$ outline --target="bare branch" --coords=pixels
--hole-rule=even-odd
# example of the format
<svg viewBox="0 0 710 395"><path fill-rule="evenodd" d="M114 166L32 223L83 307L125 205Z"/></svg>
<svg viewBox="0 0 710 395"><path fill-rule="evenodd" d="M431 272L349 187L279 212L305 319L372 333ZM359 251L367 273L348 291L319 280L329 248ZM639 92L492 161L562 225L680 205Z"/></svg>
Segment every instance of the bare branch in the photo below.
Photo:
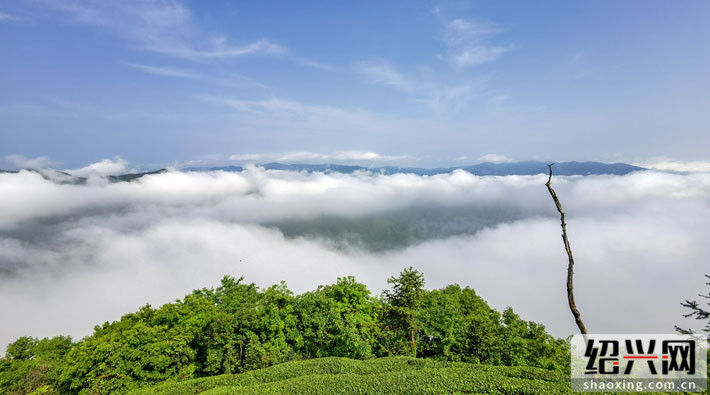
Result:
<svg viewBox="0 0 710 395"><path fill-rule="evenodd" d="M560 215L561 226L562 230L562 237L565 249L568 256L567 285L567 291L569 307L574 317L581 334L586 335L587 331L582 319L579 311L576 306L574 298L573 282L574 270L574 260L566 229L565 214L555 191L551 186L552 172L552 167L554 163L548 164L549 172L548 180L545 184L553 200Z"/></svg>

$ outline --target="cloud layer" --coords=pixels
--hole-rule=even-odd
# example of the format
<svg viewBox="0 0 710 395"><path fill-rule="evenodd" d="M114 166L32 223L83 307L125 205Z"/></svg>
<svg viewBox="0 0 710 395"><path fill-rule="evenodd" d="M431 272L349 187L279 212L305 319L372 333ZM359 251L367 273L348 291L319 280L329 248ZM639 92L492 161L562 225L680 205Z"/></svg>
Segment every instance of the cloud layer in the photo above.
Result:
<svg viewBox="0 0 710 395"><path fill-rule="evenodd" d="M57 184L31 171L0 175L0 301L5 323L0 330L0 344L22 335L46 336L66 333L79 337L89 334L93 325L106 320L113 320L147 302L161 305L196 288L215 285L223 274L242 275L262 286L285 280L298 293L333 281L339 276L354 275L378 292L386 286L385 278L410 265L425 271L429 289L454 282L473 287L496 308L512 306L525 318L544 323L554 334L563 337L575 331L565 298L566 257L561 244L558 218L544 186L545 176L478 177L462 171L430 177L402 174L387 176L362 172L349 175L268 171L253 166L241 173L216 172L196 173L172 172L147 176L130 183L100 182L100 170L109 172L126 163L116 160L85 168L94 170L95 181L84 185ZM710 175L643 172L620 176L556 177L553 182L568 214L570 237L577 261L576 279L577 301L590 330L597 332L668 332L683 321L679 302L701 292L710 250L705 239L710 227L702 218L710 216ZM383 240L374 248L367 240Z"/></svg>
<svg viewBox="0 0 710 395"><path fill-rule="evenodd" d="M99 27L107 30L134 43L140 49L174 57L195 60L235 57L251 55L281 54L287 52L286 48L272 42L266 38L261 38L243 45L234 45L228 42L226 37L211 35L204 32L195 24L191 10L177 1L163 0L132 0L117 2L97 2L82 0L69 0L60 2L41 0L39 1L47 7L67 15L76 23ZM142 68L148 72L160 72L160 70Z"/></svg>
<svg viewBox="0 0 710 395"><path fill-rule="evenodd" d="M710 161L680 161L669 158L661 157L656 157L640 162L639 165L646 168L666 171L683 172L710 172Z"/></svg>

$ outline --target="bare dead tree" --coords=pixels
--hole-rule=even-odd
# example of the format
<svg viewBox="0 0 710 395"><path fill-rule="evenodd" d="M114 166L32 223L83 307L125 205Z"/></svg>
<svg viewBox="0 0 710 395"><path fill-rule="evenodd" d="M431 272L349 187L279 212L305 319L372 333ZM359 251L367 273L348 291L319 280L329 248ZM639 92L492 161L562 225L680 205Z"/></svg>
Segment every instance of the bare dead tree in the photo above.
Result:
<svg viewBox="0 0 710 395"><path fill-rule="evenodd" d="M708 338L710 341L710 309L708 308L701 307L699 302L695 301L686 300L685 302L680 304L684 307L690 309L690 313L686 314L683 314L684 317L689 318L693 317L698 320L708 320L705 327L703 331L708 333ZM691 329L683 329L676 325L675 328L677 332L684 334L692 334L695 332ZM710 291L707 295L699 294L699 296L703 298L708 299L707 305L710 306ZM709 279L710 279L710 275L704 275ZM710 286L710 282L706 283L706 285Z"/></svg>
<svg viewBox="0 0 710 395"><path fill-rule="evenodd" d="M566 230L565 213L555 191L551 186L552 170L553 163L548 164L549 172L548 180L545 184L553 200L560 215L561 226L562 230L562 237L564 245L568 258L567 281L567 292L569 307L574 317L581 334L586 335L587 331L585 326L582 320L581 315L575 304L573 283L574 271L574 260L572 252Z"/></svg>

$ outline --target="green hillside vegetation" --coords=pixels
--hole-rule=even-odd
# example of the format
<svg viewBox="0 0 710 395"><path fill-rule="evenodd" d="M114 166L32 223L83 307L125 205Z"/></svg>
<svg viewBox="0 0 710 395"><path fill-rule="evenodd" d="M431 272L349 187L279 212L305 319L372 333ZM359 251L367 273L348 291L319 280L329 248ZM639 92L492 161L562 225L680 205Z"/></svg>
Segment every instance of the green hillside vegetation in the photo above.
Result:
<svg viewBox="0 0 710 395"><path fill-rule="evenodd" d="M262 289L241 279L225 277L218 288L196 290L182 299L155 309L148 305L115 321L96 326L92 335L76 342L65 336L42 339L23 337L9 345L4 358L0 358L0 394L93 394L124 393L165 383L144 393L193 393L208 389L219 393L300 391L307 393L322 389L350 388L355 392L366 393L404 388L412 392L428 392L536 393L536 388L550 388L551 393L568 390L568 346L565 341L551 337L540 324L523 320L509 308L501 313L493 309L470 288L452 285L436 290L424 290L424 277L416 270L406 269L399 276L389 279L392 288L375 298L364 285L350 277L340 278L335 284L319 287L313 291L294 296L284 283Z"/></svg>
<svg viewBox="0 0 710 395"><path fill-rule="evenodd" d="M233 375L224 375L163 384L134 391L130 395L205 394L235 394L332 393L347 394L358 393L379 394L410 393L414 394L431 393L452 393L461 392L518 394L537 393L569 393L569 377L561 372L529 367L510 367L442 361L409 357L388 357L362 361L335 357L290 362L259 370Z"/></svg>
<svg viewBox="0 0 710 395"><path fill-rule="evenodd" d="M387 357L362 361L335 357L328 357L311 360L289 362L271 367L239 374L217 376L163 384L132 391L130 395L168 395L285 394L457 394L543 395L572 394L569 382L569 375L563 372L523 366L514 367L442 361L409 357Z"/></svg>

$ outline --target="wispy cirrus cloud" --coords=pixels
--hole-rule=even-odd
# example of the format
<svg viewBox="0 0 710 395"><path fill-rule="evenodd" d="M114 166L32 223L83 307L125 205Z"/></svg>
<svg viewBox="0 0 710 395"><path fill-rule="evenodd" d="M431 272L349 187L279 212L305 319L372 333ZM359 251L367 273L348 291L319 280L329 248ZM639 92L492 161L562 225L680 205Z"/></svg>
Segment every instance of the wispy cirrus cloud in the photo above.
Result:
<svg viewBox="0 0 710 395"><path fill-rule="evenodd" d="M506 94L498 94L493 96L488 100L491 104L500 106L501 105L505 104L507 102L511 99L511 96Z"/></svg>
<svg viewBox="0 0 710 395"><path fill-rule="evenodd" d="M202 98L208 101L217 102L221 103L241 112L266 115L281 116L298 116L307 117L311 116L326 117L348 117L365 111L366 110L348 109L331 106L324 106L307 104L296 101L273 98L258 100L246 100L230 97L222 97L202 96Z"/></svg>
<svg viewBox="0 0 710 395"><path fill-rule="evenodd" d="M432 73L428 68L424 68L424 72L406 73L399 70L391 63L385 60L362 61L355 64L355 70L365 82L374 85L385 86L410 95L409 101L421 103L437 112L442 112L461 109L478 97L488 97L488 103L499 106L510 99L509 95L498 93L491 96L491 92L486 92L487 76L467 77L460 81L443 80L447 73ZM460 18L445 22L440 9L435 8L431 11L443 25L443 41L447 49L446 55L439 55L440 59L446 60L452 67L463 68L493 61L514 47L510 45L497 45L492 42L493 37L505 31L491 23Z"/></svg>
<svg viewBox="0 0 710 395"><path fill-rule="evenodd" d="M184 118L186 114L150 111L141 112L127 111L129 112L120 111L102 106L86 101L80 101L58 97L42 97L34 99L32 102L24 102L13 103L6 105L0 105L0 114L7 114L12 116L29 117L68 118L90 118L114 120L125 119L169 119Z"/></svg>
<svg viewBox="0 0 710 395"><path fill-rule="evenodd" d="M233 88L250 89L257 88L255 89L269 90L273 88L257 80L238 73L234 72L224 76L210 78L208 79L218 85Z"/></svg>
<svg viewBox="0 0 710 395"><path fill-rule="evenodd" d="M370 132L387 128L393 119L389 117L360 108L313 104L277 98L272 98L257 100L247 100L231 97L200 96L204 100L227 106L241 113L240 122L271 129L287 128L291 130L326 131L330 133L339 132L343 130L360 131L360 133Z"/></svg>
<svg viewBox="0 0 710 395"><path fill-rule="evenodd" d="M0 12L0 22L6 21L10 22L14 21L18 21L24 18L22 18L16 15Z"/></svg>
<svg viewBox="0 0 710 395"><path fill-rule="evenodd" d="M108 30L114 34L132 42L140 49L180 58L195 60L259 55L280 54L287 52L286 48L272 42L267 38L261 38L242 45L234 45L225 37L210 35L201 30L193 20L190 10L179 2L167 0L130 0L115 2L97 2L85 0L73 0L61 1L41 0L42 5L68 15L76 23L94 26Z"/></svg>
<svg viewBox="0 0 710 395"><path fill-rule="evenodd" d="M371 84L387 86L406 92L411 92L424 88L421 83L410 78L399 71L390 63L386 61L381 60L379 61L362 61L355 64L355 70L365 81Z"/></svg>
<svg viewBox="0 0 710 395"><path fill-rule="evenodd" d="M129 66L135 68L144 72L150 74L169 77L179 78L194 79L199 79L204 77L202 74L188 70L174 68L170 67L145 65L141 64L127 63L125 64Z"/></svg>
<svg viewBox="0 0 710 395"><path fill-rule="evenodd" d="M376 61L363 61L355 64L355 70L367 84L378 85L391 88L409 95L409 101L424 104L432 110L437 112L441 112L458 109L484 90L486 78L478 78L452 84L443 84L436 81L429 75L422 75L408 74L399 70L388 61L380 60Z"/></svg>
<svg viewBox="0 0 710 395"><path fill-rule="evenodd" d="M568 66L573 66L578 64L583 61L584 58L588 57L588 54L584 51L577 51L573 55L568 62Z"/></svg>
<svg viewBox="0 0 710 395"><path fill-rule="evenodd" d="M367 141L368 149L377 149L385 139L400 139L402 143L398 150L406 151L410 150L405 145L411 144L432 128L441 127L442 123L396 115L354 106L305 102L277 97L273 97L255 99L235 96L220 96L205 94L197 96L198 99L231 109L229 113L223 115L225 124L245 134L247 130L262 139L268 139L270 144L257 149L264 149L268 152L289 152L293 150L333 150L348 149L352 147L363 148L362 141Z"/></svg>
<svg viewBox="0 0 710 395"><path fill-rule="evenodd" d="M455 111L459 110L472 101L476 97L485 94L485 79L478 79L476 80L463 82L459 84L444 86L434 86L427 91L420 97L412 98L411 101L418 102L424 104L432 110L438 112Z"/></svg>
<svg viewBox="0 0 710 395"><path fill-rule="evenodd" d="M492 24L485 22L459 18L452 20L446 24L444 28L443 39L447 47L447 54L442 57L448 61L453 67L469 67L496 60L505 53L513 49L513 45L497 45L492 42L492 38L504 32L504 30Z"/></svg>
<svg viewBox="0 0 710 395"><path fill-rule="evenodd" d="M298 64L304 66L326 71L336 71L340 69L337 66L312 59L308 58L298 58Z"/></svg>
<svg viewBox="0 0 710 395"><path fill-rule="evenodd" d="M160 66L140 64L125 62L125 65L141 71L145 73L158 76L192 80L199 80L216 85L232 88L245 89L269 89L271 88L254 79L235 72L220 76L207 75L192 70L167 66Z"/></svg>

